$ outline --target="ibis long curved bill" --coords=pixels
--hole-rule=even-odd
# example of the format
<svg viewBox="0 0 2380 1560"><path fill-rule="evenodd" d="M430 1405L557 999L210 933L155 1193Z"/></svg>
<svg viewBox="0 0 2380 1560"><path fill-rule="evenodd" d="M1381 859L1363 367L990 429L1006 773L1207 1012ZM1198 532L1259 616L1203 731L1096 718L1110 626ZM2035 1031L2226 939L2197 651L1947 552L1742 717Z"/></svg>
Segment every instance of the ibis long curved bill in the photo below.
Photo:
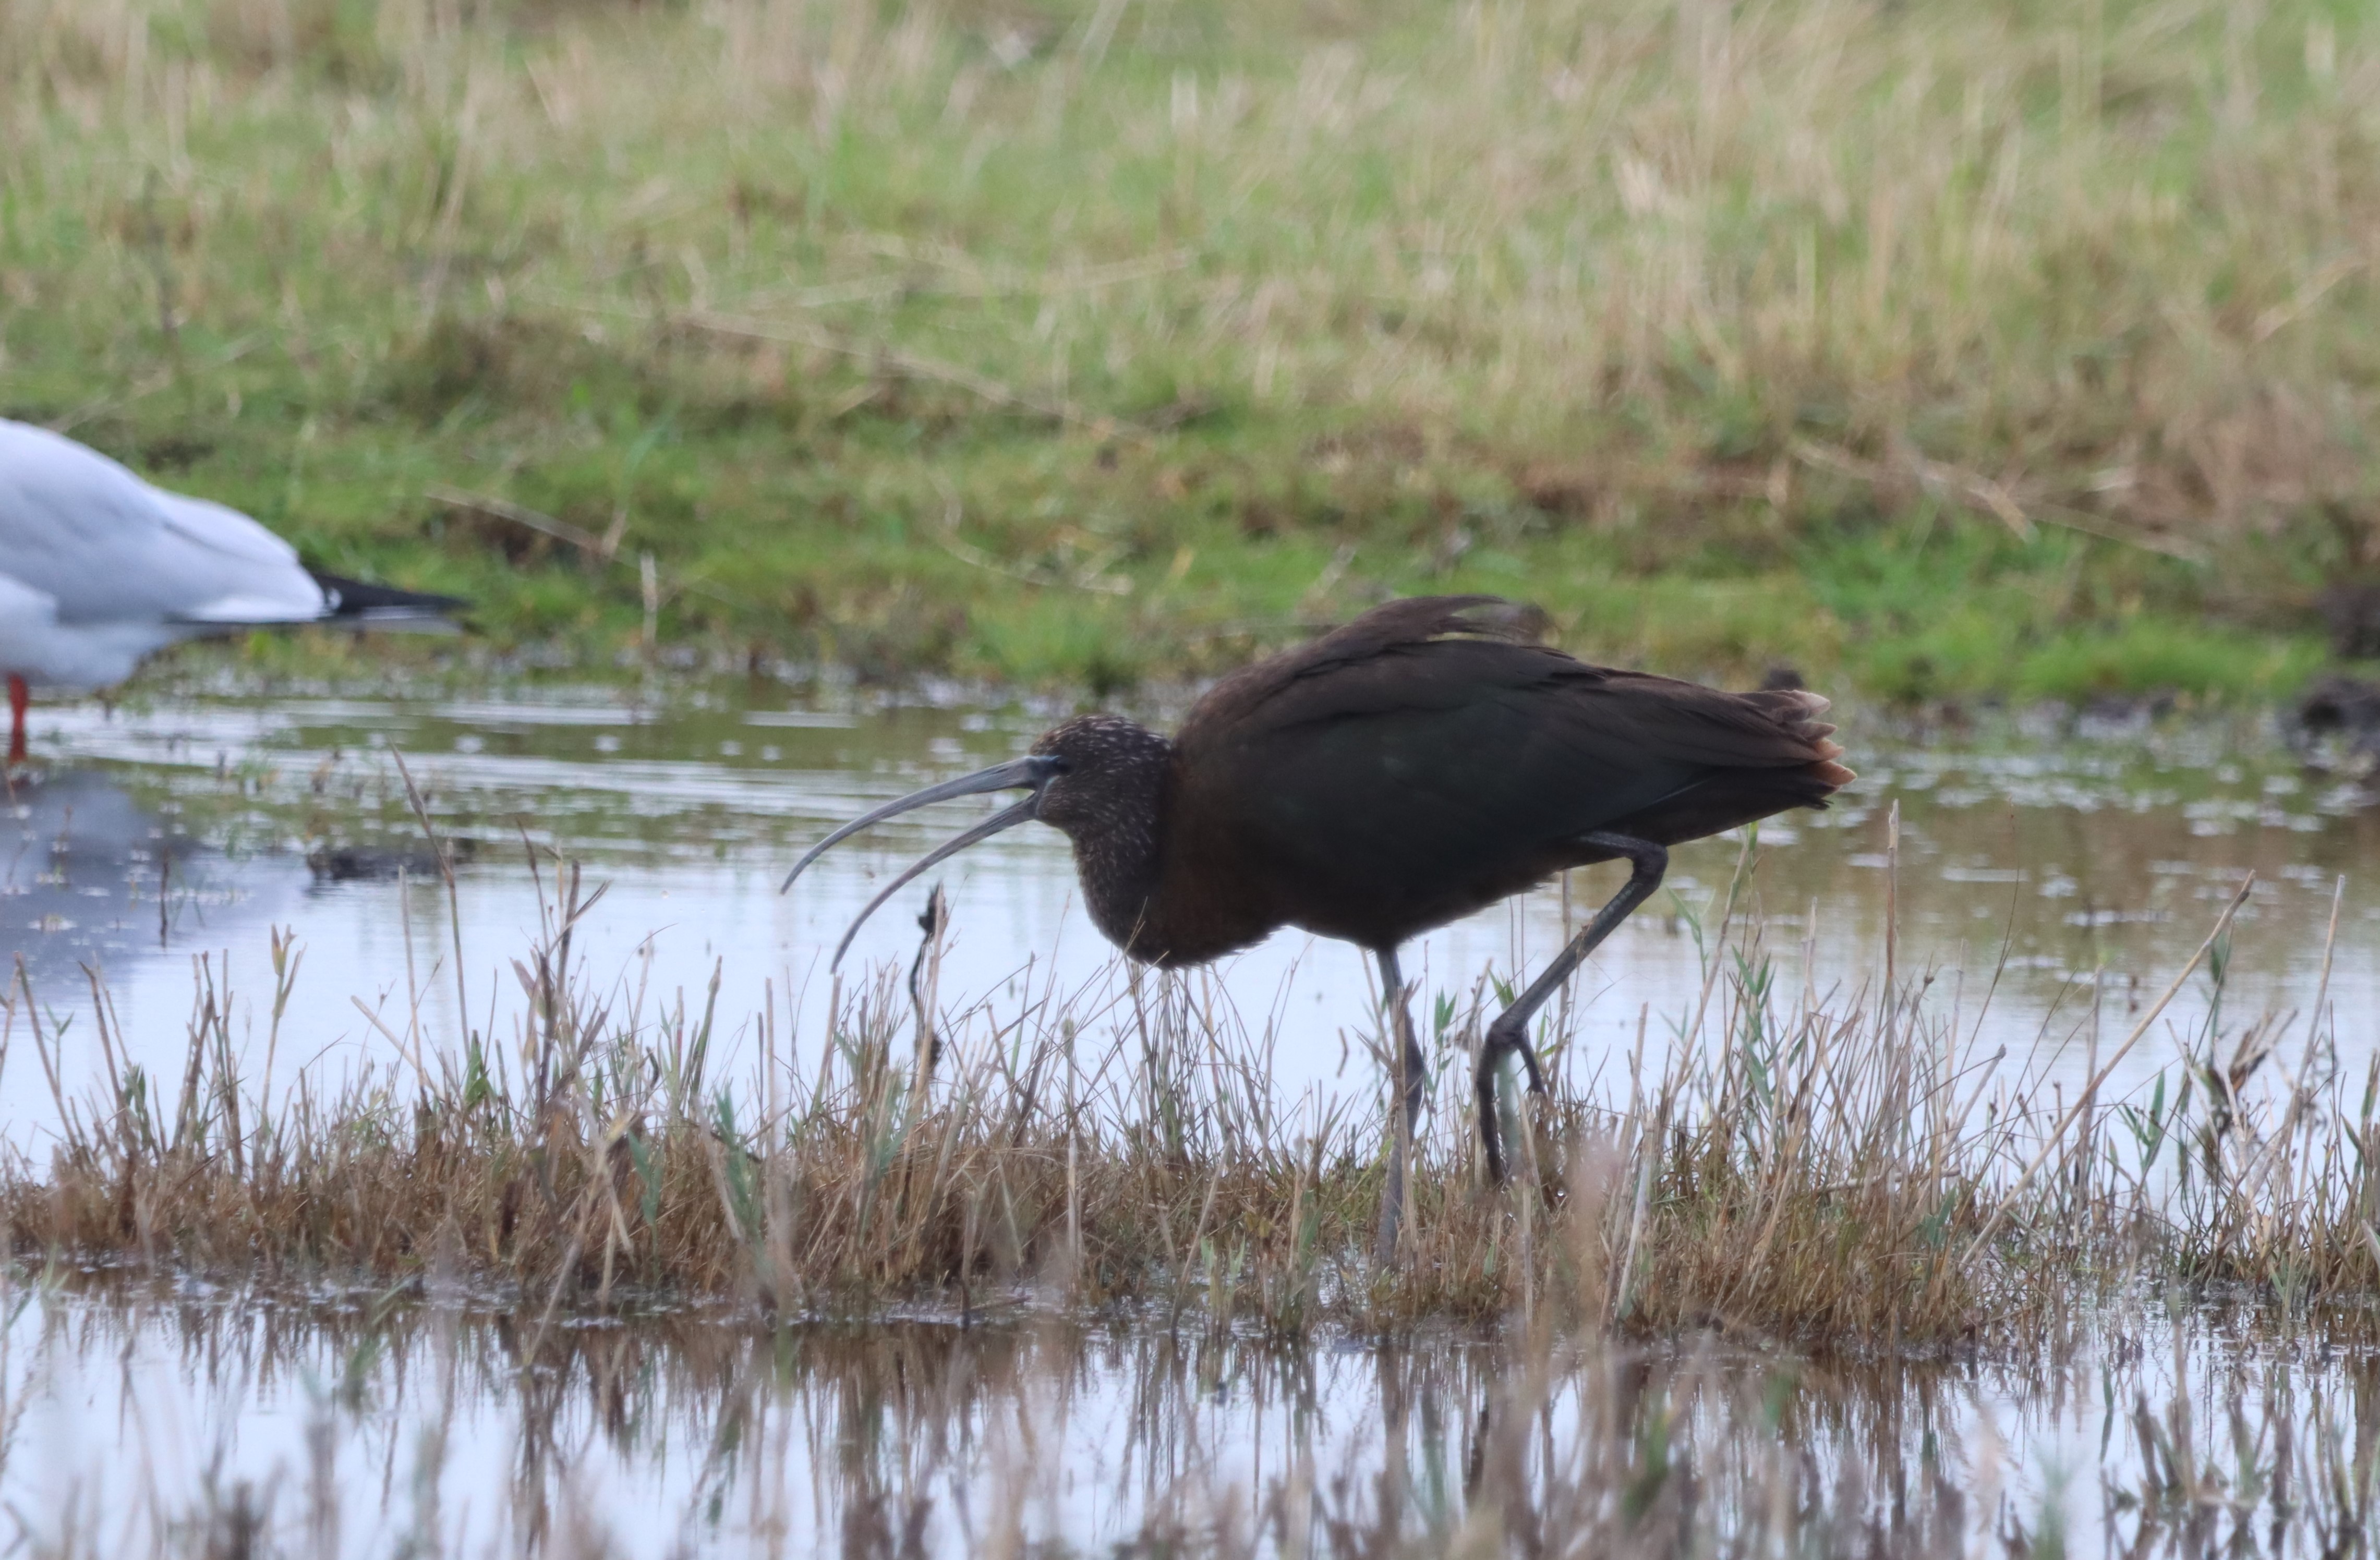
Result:
<svg viewBox="0 0 2380 1560"><path fill-rule="evenodd" d="M830 969L837 967L862 925L871 914L907 884L944 860L975 844L1014 826L1033 819L1038 796L1028 796L941 845L900 873L870 900L847 927L830 963Z"/></svg>
<svg viewBox="0 0 2380 1560"><path fill-rule="evenodd" d="M948 840L899 874L859 912L838 944L831 966L838 963L865 921L899 889L943 860L991 836L1035 817L1041 787L1062 768L1062 760L1041 755L1032 755L932 786L880 805L833 830L803 854L781 885L781 892L789 890L797 877L829 848L856 833L892 817L939 802L1002 790L1029 789L1033 793Z"/></svg>

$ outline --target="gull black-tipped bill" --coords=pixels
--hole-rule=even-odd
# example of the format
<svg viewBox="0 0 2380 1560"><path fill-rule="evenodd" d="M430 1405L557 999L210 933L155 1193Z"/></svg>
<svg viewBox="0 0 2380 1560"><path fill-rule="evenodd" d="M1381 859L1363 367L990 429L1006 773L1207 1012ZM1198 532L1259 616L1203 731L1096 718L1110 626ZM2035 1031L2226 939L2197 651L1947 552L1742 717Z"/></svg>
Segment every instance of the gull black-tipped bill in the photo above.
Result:
<svg viewBox="0 0 2380 1560"><path fill-rule="evenodd" d="M881 805L844 825L813 846L797 862L780 888L788 891L796 878L826 850L860 830L901 814L941 801L996 791L1024 788L1036 792L947 841L897 876L855 918L836 949L833 962L838 963L863 923L891 896L919 875L960 851L1035 816L1039 790L1057 770L1059 761L1047 756L1032 755L929 787Z"/></svg>

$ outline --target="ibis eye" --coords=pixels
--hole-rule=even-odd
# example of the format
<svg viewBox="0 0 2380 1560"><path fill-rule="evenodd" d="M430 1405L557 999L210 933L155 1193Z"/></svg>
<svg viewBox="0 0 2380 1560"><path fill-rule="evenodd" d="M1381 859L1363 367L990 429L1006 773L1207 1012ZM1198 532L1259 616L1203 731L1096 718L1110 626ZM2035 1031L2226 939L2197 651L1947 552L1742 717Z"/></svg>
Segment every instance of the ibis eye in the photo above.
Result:
<svg viewBox="0 0 2380 1560"><path fill-rule="evenodd" d="M1071 773L1074 767L1070 759L1061 756L1053 756L1050 766L1050 772L1054 776L1062 776Z"/></svg>

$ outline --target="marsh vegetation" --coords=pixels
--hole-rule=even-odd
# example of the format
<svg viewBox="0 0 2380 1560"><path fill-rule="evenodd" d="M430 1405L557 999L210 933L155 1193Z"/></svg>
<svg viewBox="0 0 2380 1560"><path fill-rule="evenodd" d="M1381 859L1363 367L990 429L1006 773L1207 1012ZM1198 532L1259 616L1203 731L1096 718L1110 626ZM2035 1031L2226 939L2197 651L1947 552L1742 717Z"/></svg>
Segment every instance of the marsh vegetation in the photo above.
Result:
<svg viewBox="0 0 2380 1560"><path fill-rule="evenodd" d="M2128 1288L2255 1293L2286 1318L2359 1313L2380 1278L2374 1154L2380 1064L2342 1068L2329 1041L2327 973L2304 1020L2228 1015L2219 998L2244 881L2186 966L2093 1051L2075 1098L2001 1054L1978 1055L1958 1008L1931 1000L1926 971L1896 968L1891 927L1874 985L1823 992L1779 984L1758 921L1739 922L1732 890L1714 907L1700 992L1590 1089L1507 1109L1521 1132L1521 1191L1485 1188L1463 1107L1464 1060L1495 986L1439 998L1430 1031L1439 1090L1415 1177L1411 1252L1383 1268L1360 1255L1383 1164L1375 1118L1358 1104L1284 1099L1272 1078L1279 1030L1245 1020L1211 977L1136 973L1094 1011L1029 984L1013 1012L986 1000L951 1013L936 1003L938 941L831 1002L830 1032L809 1042L773 1008L750 1015L743 1077L712 1066L718 997L664 1006L573 956L572 935L593 895L576 866L534 853L545 931L509 965L526 998L515 1034L438 1034L411 1009L365 1014L388 1051L346 1077L273 1078L297 966L277 937L264 1034L234 1036L234 1000L204 967L184 1067L164 1075L118 1060L103 988L91 993L105 1086L69 1100L42 1000L21 968L0 1021L58 1092L55 1145L9 1155L0 1195L20 1257L289 1282L466 1284L552 1313L648 1297L731 1299L768 1314L871 1316L896 1303L995 1312L1028 1301L1247 1324L1293 1339L1323 1323L1371 1332L1432 1320L1500 1318L1662 1336L1707 1324L1824 1348L2015 1347ZM2102 1100L2097 1091L2195 978L2216 983L2180 1070L2146 1099ZM1556 1062L1568 1038L1557 1026L1536 1039Z"/></svg>

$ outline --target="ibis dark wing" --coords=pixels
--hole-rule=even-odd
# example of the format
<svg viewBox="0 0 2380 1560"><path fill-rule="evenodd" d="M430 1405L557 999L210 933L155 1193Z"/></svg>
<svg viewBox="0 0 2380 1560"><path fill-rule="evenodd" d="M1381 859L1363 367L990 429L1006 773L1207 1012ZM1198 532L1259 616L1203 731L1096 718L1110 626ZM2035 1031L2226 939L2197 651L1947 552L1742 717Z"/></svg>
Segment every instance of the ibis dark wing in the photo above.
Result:
<svg viewBox="0 0 2380 1560"><path fill-rule="evenodd" d="M1673 680L1594 667L1522 637L1526 623L1505 603L1458 598L1398 602L1217 688L1186 720L1180 737L1184 806L1222 827L1198 833L1238 840L1239 870L1259 877L1281 920L1378 946L1482 907L1562 867L1605 858L1578 837L1611 829L1670 844L1823 797L1848 777L1815 717L1824 703L1803 693L1735 695Z"/></svg>

